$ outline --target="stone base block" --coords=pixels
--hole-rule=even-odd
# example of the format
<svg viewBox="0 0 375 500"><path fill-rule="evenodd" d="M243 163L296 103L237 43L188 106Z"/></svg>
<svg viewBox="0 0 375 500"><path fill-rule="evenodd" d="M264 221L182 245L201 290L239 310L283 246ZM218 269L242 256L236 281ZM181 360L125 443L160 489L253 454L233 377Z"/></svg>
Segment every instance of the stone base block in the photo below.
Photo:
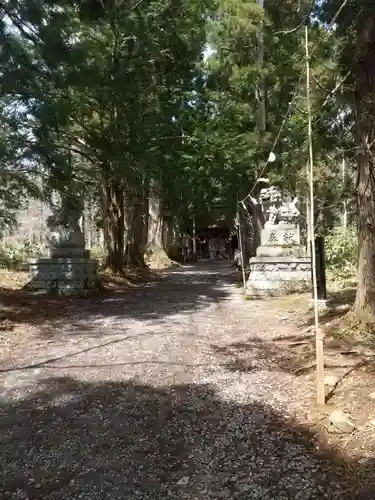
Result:
<svg viewBox="0 0 375 500"><path fill-rule="evenodd" d="M254 297L279 296L300 292L311 290L311 262L309 257L292 258L290 257L264 257L258 256L250 259L250 274L247 285L247 294Z"/></svg>
<svg viewBox="0 0 375 500"><path fill-rule="evenodd" d="M77 295L86 294L91 291L98 289L99 285L99 280L97 272L97 261L92 259L74 257L70 258L44 258L34 259L29 261L29 271L30 281L25 287L27 290L41 293L48 293L60 295Z"/></svg>
<svg viewBox="0 0 375 500"><path fill-rule="evenodd" d="M54 259L58 258L83 259L90 259L90 251L85 249L73 247L57 247L59 248L54 248L50 250L49 257Z"/></svg>
<svg viewBox="0 0 375 500"><path fill-rule="evenodd" d="M277 246L261 246L257 248L256 253L256 257L271 257L276 258L283 257L281 258L288 257L290 261L295 258L299 258L306 257L306 252L304 247L300 245L279 245Z"/></svg>

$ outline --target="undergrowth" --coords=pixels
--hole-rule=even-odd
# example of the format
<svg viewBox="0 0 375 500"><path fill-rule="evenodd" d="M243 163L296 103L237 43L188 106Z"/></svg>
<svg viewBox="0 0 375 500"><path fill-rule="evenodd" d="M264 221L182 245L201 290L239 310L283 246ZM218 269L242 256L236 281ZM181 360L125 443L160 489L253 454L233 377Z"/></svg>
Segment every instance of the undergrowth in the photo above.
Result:
<svg viewBox="0 0 375 500"><path fill-rule="evenodd" d="M12 244L3 242L0 246L0 268L2 269L17 270L22 270L27 263L29 259L34 258L40 257L43 253L43 249L40 244L34 243L28 240L26 240L18 244Z"/></svg>

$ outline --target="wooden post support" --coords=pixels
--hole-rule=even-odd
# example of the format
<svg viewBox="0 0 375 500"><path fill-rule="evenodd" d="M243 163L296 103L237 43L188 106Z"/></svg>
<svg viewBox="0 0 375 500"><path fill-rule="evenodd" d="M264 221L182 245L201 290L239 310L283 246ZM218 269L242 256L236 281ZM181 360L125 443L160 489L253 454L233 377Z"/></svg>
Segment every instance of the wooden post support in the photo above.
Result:
<svg viewBox="0 0 375 500"><path fill-rule="evenodd" d="M305 42L306 64L306 96L307 104L308 126L309 172L310 213L310 233L312 249L311 254L314 304L314 317L316 341L316 401L319 406L325 404L324 366L324 348L322 331L319 326L319 316L318 295L317 280L316 257L314 230L314 188L313 179L314 173L313 154L312 131L312 121L310 95L310 61L308 39L308 24L309 20L307 19L305 27Z"/></svg>

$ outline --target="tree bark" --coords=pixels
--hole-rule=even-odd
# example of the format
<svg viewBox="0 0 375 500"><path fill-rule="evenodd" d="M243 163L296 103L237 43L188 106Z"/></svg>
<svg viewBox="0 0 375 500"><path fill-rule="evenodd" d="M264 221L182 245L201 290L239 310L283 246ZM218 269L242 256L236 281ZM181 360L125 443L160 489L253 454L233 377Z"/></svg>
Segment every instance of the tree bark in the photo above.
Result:
<svg viewBox="0 0 375 500"><path fill-rule="evenodd" d="M374 145L375 135L375 67L373 62L375 58L375 16L371 16L360 23L357 35L357 50L355 66L355 105L357 124L357 141L360 148L357 158L357 209L358 231L358 282L355 306L355 313L358 321L375 323L375 174L374 170L375 162L375 149Z"/></svg>
<svg viewBox="0 0 375 500"><path fill-rule="evenodd" d="M249 214L251 218L252 226L252 233L249 237L249 257L252 257L256 255L256 249L260 246L261 240L261 232L264 227L265 222L264 217L262 210L261 205L250 200L250 204L248 201L248 206Z"/></svg>
<svg viewBox="0 0 375 500"><path fill-rule="evenodd" d="M147 246L153 249L163 249L163 206L161 198L161 189L160 182L155 179L151 179L150 183L149 196L149 218L148 237Z"/></svg>
<svg viewBox="0 0 375 500"><path fill-rule="evenodd" d="M126 199L125 203L127 208L126 213L127 241L126 259L128 265L132 265L144 267L145 265L144 257L145 243L145 218L147 214L145 214L145 202L142 196L129 191L126 194Z"/></svg>
<svg viewBox="0 0 375 500"><path fill-rule="evenodd" d="M119 183L115 181L108 181L103 185L101 198L104 223L104 238L107 254L105 265L114 272L122 272L124 261L124 234L125 224L124 201L124 193L123 186Z"/></svg>

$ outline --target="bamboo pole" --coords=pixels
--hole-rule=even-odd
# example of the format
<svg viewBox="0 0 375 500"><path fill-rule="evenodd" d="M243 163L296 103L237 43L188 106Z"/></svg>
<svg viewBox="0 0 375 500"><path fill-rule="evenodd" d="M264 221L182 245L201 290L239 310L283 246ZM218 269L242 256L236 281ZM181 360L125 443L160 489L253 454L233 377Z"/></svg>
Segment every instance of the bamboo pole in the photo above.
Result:
<svg viewBox="0 0 375 500"><path fill-rule="evenodd" d="M259 143L262 148L264 146L264 142L266 127L266 91L265 80L263 74L261 74L260 81L256 91L256 96L259 103L259 114L258 118L259 136ZM262 20L260 27L258 38L258 51L257 55L258 69L262 73L264 69L264 24ZM256 0L256 4L260 7L260 9L264 10L264 0ZM257 166L255 170L257 176L258 175Z"/></svg>
<svg viewBox="0 0 375 500"><path fill-rule="evenodd" d="M238 237L240 249L241 259L241 266L243 282L243 293L246 294L246 279L244 261L244 256L242 240L241 219L240 214L239 203L237 200L237 211L238 231Z"/></svg>
<svg viewBox="0 0 375 500"><path fill-rule="evenodd" d="M310 219L311 251L313 286L314 308L314 317L316 341L316 400L318 405L325 405L324 369L324 344L323 333L319 325L318 295L317 290L316 256L315 251L314 218L314 192L313 179L314 169L313 154L312 131L311 103L310 98L310 61L308 41L308 25L306 22L305 29L305 41L306 63L306 96L307 102L308 124L309 166Z"/></svg>
<svg viewBox="0 0 375 500"><path fill-rule="evenodd" d="M344 192L343 201L343 207L342 224L345 229L347 226L347 218L348 220L347 213L347 202L345 197L345 193ZM346 164L346 160L345 157L343 157L342 162L342 180L343 192L345 188Z"/></svg>

